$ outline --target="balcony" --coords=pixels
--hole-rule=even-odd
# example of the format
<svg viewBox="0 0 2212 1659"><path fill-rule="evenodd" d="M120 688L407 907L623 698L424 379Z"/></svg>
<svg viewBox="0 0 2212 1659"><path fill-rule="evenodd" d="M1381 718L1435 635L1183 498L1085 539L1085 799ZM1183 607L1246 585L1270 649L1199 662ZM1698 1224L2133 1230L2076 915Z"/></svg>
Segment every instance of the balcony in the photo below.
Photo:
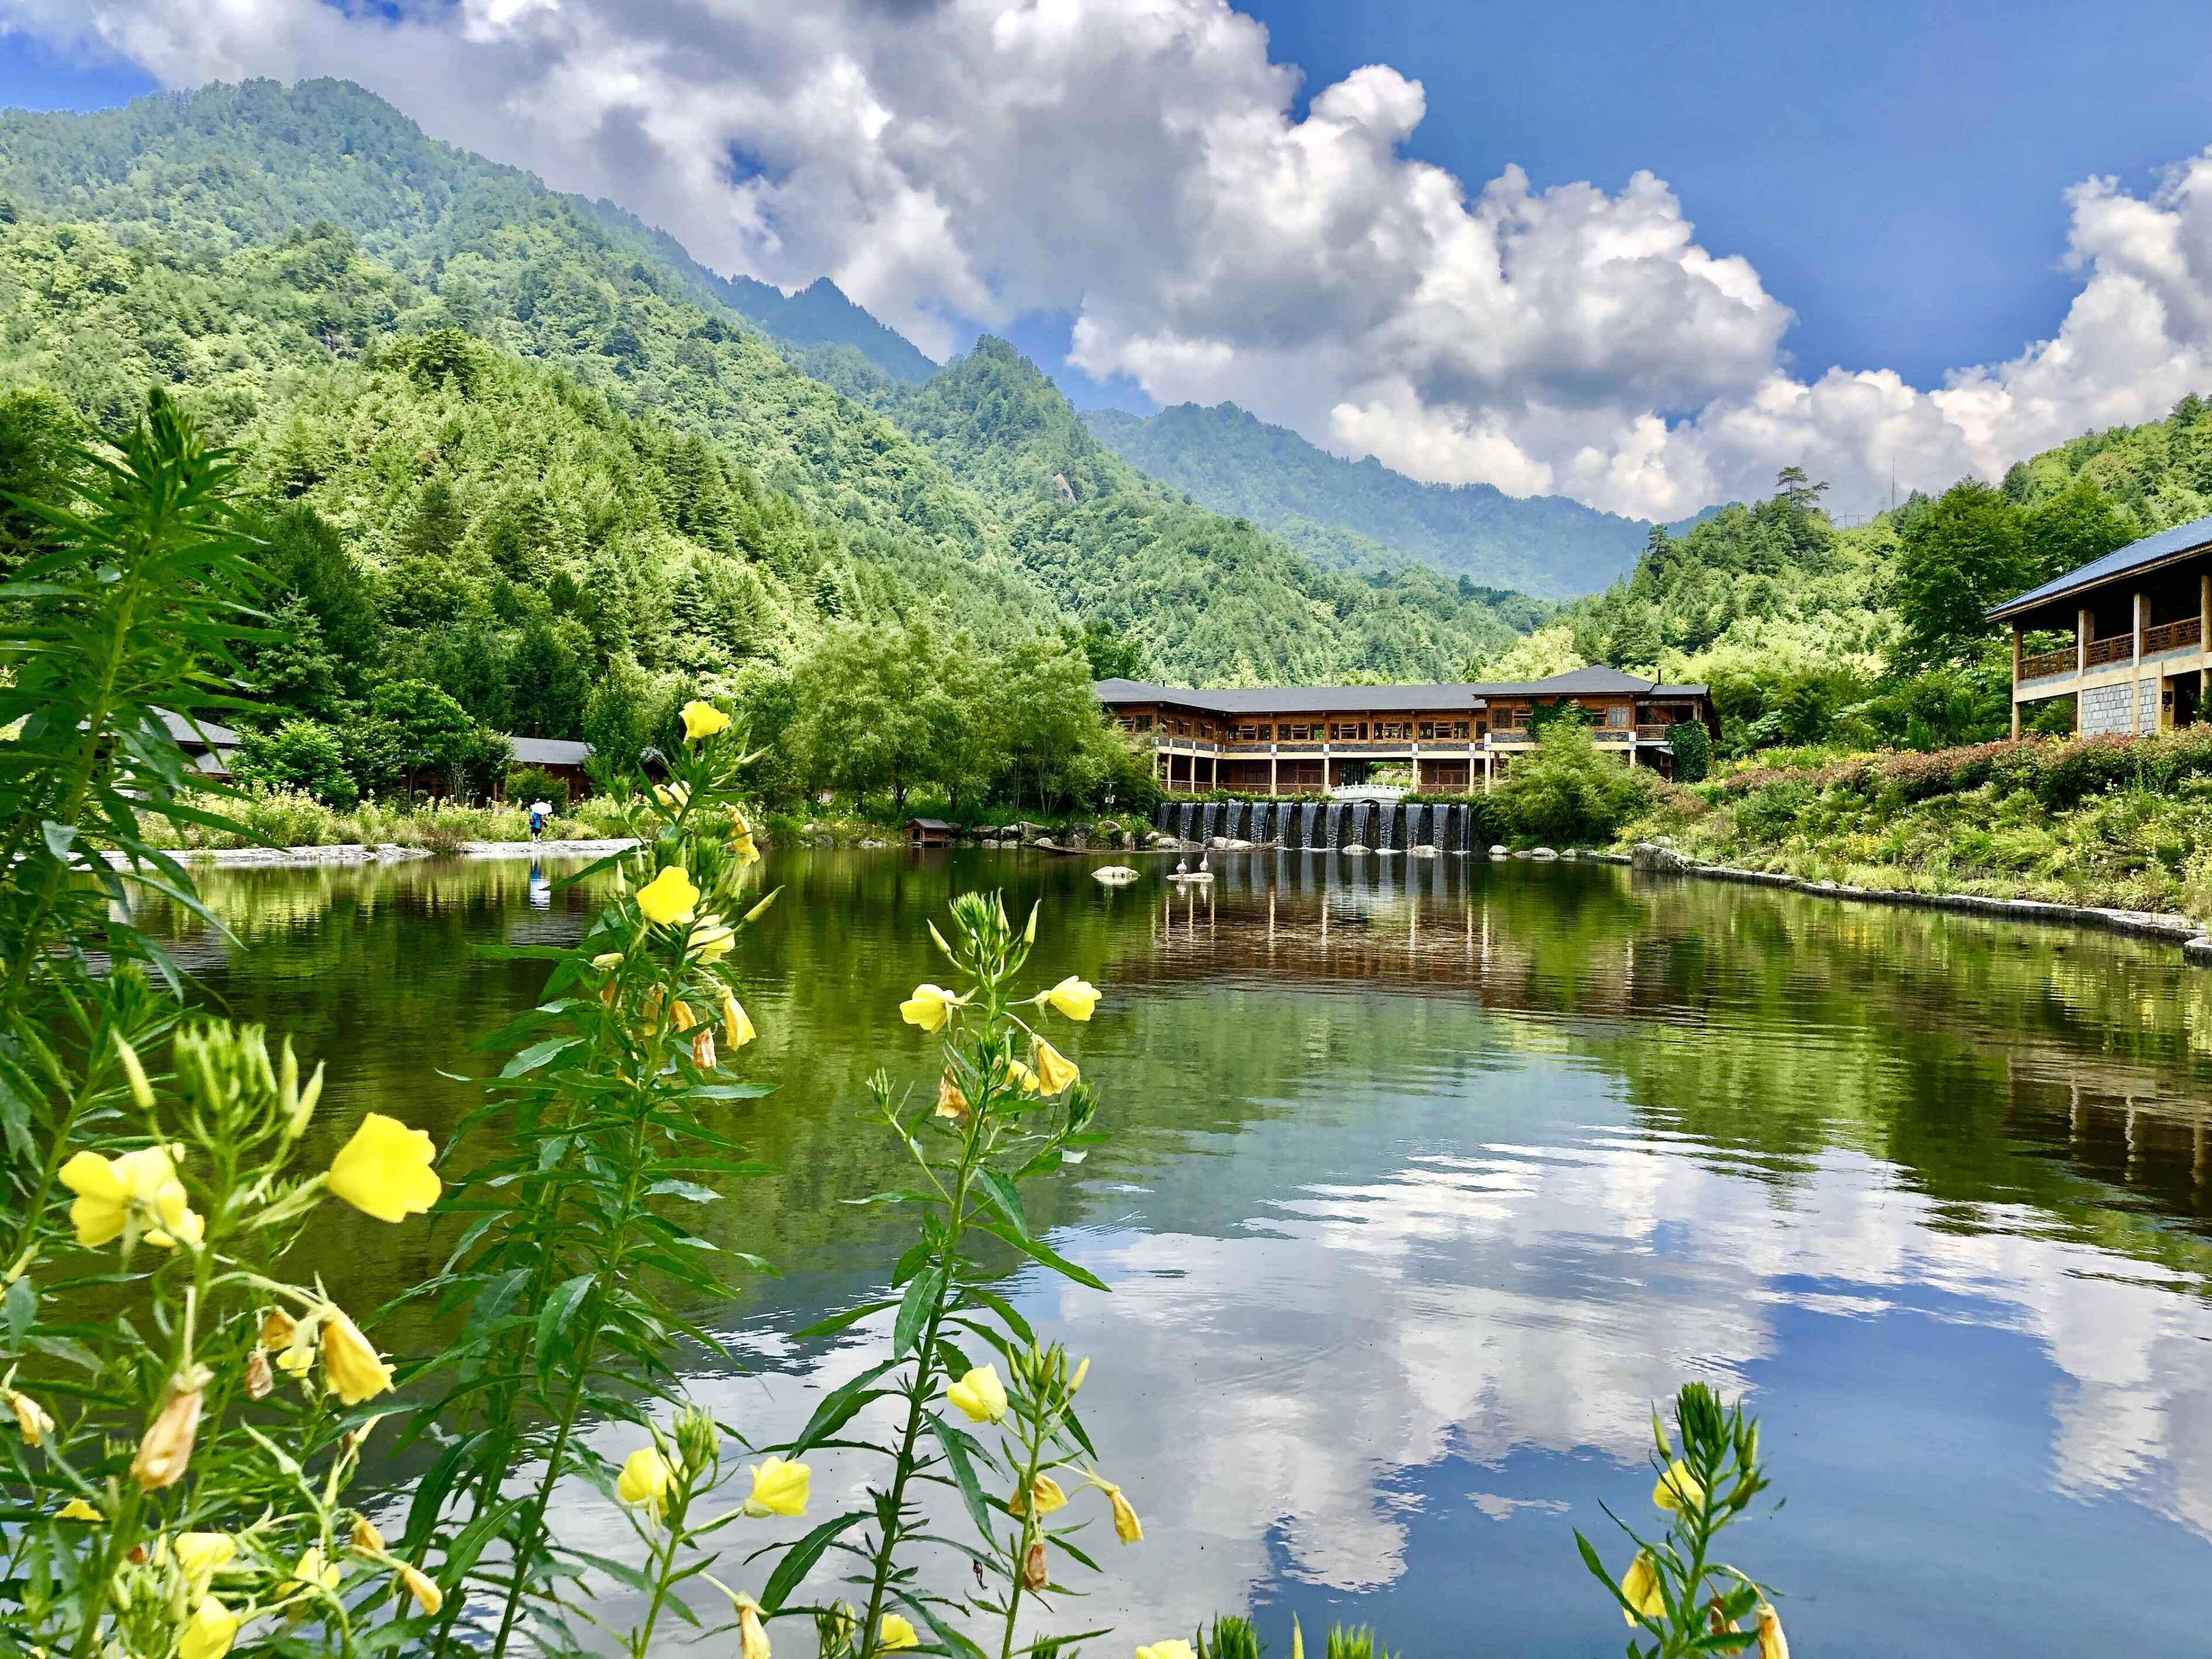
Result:
<svg viewBox="0 0 2212 1659"><path fill-rule="evenodd" d="M2114 663L2130 661L2134 657L2134 635L2130 634L2090 641L2085 653L2085 665L2090 668Z"/></svg>
<svg viewBox="0 0 2212 1659"><path fill-rule="evenodd" d="M1535 741L1535 734L1532 730L1516 729L1493 729L1490 734L1492 746L1506 746L1531 744Z"/></svg>
<svg viewBox="0 0 2212 1659"><path fill-rule="evenodd" d="M2021 659L2016 683L2062 675L2070 675L2075 672L2077 664L2076 650L2069 647L2058 650L2025 656Z"/></svg>
<svg viewBox="0 0 2212 1659"><path fill-rule="evenodd" d="M2202 640L2202 617L2191 617L2184 620L2145 629L2143 643L2144 654L2148 656L2198 647Z"/></svg>
<svg viewBox="0 0 2212 1659"><path fill-rule="evenodd" d="M1672 728L1668 724L1643 723L1635 727L1637 740L1649 742L1664 742L1668 740Z"/></svg>

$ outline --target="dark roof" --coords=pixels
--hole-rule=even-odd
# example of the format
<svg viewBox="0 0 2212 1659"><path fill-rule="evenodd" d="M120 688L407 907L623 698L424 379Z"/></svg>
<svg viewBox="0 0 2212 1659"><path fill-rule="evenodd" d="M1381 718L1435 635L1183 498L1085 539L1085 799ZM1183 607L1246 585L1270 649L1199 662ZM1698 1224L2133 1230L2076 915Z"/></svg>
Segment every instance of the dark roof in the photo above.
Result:
<svg viewBox="0 0 2212 1659"><path fill-rule="evenodd" d="M1986 614L1990 620L1998 620L2124 574L2128 574L2212 545L2212 515L2208 515L2140 539L1990 609Z"/></svg>
<svg viewBox="0 0 2212 1659"><path fill-rule="evenodd" d="M239 733L234 729L202 720L195 722L181 715L167 711L159 711L171 737L183 747L194 750L234 746L240 742Z"/></svg>
<svg viewBox="0 0 2212 1659"><path fill-rule="evenodd" d="M509 738L514 760L518 763L546 766L581 767L592 753L592 744L582 741L549 739L517 736Z"/></svg>
<svg viewBox="0 0 2212 1659"><path fill-rule="evenodd" d="M915 817L908 820L905 827L926 830L951 832L957 827L947 821L929 817Z"/></svg>
<svg viewBox="0 0 2212 1659"><path fill-rule="evenodd" d="M1226 715L1279 711L1330 713L1375 709L1452 711L1486 708L1489 700L1499 697L1597 694L1705 696L1705 686L1657 686L1650 679L1595 665L1535 681L1422 684L1185 690L1117 678L1096 682L1095 692L1104 704L1165 703Z"/></svg>

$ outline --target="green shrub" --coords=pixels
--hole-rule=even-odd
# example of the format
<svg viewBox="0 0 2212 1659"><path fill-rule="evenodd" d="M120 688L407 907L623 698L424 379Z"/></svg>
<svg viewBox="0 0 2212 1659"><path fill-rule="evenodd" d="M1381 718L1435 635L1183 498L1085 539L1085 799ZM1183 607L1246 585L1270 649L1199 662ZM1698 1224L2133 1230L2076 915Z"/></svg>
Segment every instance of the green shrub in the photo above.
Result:
<svg viewBox="0 0 2212 1659"><path fill-rule="evenodd" d="M337 729L306 718L284 720L271 732L244 732L233 769L240 783L270 789L307 793L323 805L342 811L352 808L360 796L357 783L348 769L344 745Z"/></svg>
<svg viewBox="0 0 2212 1659"><path fill-rule="evenodd" d="M1509 771L1503 789L1491 799L1499 800L1507 822L1524 838L1578 844L1610 842L1623 825L1650 805L1655 787L1651 775L1599 751L1587 731L1571 721L1551 722L1533 754L1516 761Z"/></svg>
<svg viewBox="0 0 2212 1659"><path fill-rule="evenodd" d="M524 766L509 770L505 781L505 798L526 810L532 801L541 799L550 802L557 812L566 812L569 805L569 786L567 781L541 767Z"/></svg>
<svg viewBox="0 0 2212 1659"><path fill-rule="evenodd" d="M1674 779L1677 782L1692 783L1703 781L1709 775L1714 751L1711 736L1703 724L1692 720L1671 725L1667 737L1674 762Z"/></svg>

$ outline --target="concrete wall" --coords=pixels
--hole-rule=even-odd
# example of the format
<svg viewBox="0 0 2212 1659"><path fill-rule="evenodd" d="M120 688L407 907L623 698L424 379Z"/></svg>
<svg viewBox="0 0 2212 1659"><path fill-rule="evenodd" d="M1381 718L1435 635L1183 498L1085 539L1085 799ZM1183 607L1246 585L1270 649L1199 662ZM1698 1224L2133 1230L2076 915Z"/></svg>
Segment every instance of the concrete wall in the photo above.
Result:
<svg viewBox="0 0 2212 1659"><path fill-rule="evenodd" d="M2085 690L2079 695L2077 727L2079 734L2085 737L2110 732L2127 732L2133 727L2133 683L2123 682ZM2154 702L2148 712L2154 729L2157 712Z"/></svg>

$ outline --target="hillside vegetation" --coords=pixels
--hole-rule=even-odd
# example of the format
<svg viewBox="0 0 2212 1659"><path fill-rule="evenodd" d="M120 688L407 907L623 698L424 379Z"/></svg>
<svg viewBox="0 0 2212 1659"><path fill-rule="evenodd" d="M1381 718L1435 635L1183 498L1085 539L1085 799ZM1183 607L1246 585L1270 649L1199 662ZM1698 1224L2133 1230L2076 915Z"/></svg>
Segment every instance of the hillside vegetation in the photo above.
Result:
<svg viewBox="0 0 2212 1659"><path fill-rule="evenodd" d="M1050 632L1071 618L1121 630L1138 646L1144 671L1181 682L1440 677L1508 636L1492 608L1445 584L1390 589L1323 574L1260 531L1180 504L1127 473L1111 506L1039 518L1020 456L981 459L1005 434L988 415L975 417L959 477L939 454L804 368L854 388L902 388L917 364L848 317L838 342L771 341L738 309L759 297L696 266L672 240L612 208L551 192L531 177L434 142L377 98L342 82L216 87L88 116L11 114L0 122L0 193L23 235L102 236L129 303L104 308L102 291L41 293L61 313L21 311L11 323L19 385L52 382L86 417L111 429L137 412L142 366L176 383L227 430L313 448L329 413L284 414L300 374L398 337L453 328L499 355L556 368L582 392L719 447L720 464L788 501L851 560L881 568L886 586L941 598L944 622L985 638ZM306 245L319 251L271 278L301 296L307 315L286 344L285 374L234 362L228 327L188 301L191 284L261 251ZM119 327L127 349L114 362L55 349L55 327L91 336ZM373 313L357 310L350 289L366 283L381 295ZM775 641L784 623L767 617L748 633ZM795 299L836 312L829 295Z"/></svg>
<svg viewBox="0 0 2212 1659"><path fill-rule="evenodd" d="M1116 410L1091 411L1084 418L1094 434L1128 462L1218 511L1247 517L1330 567L1365 573L1419 566L1480 586L1510 589L1550 599L1569 599L1602 587L1630 568L1650 526L1557 496L1516 498L1488 484L1426 485L1384 467L1371 457L1355 463L1330 454L1289 429L1266 423L1231 403L1210 408L1182 404L1146 419Z"/></svg>

